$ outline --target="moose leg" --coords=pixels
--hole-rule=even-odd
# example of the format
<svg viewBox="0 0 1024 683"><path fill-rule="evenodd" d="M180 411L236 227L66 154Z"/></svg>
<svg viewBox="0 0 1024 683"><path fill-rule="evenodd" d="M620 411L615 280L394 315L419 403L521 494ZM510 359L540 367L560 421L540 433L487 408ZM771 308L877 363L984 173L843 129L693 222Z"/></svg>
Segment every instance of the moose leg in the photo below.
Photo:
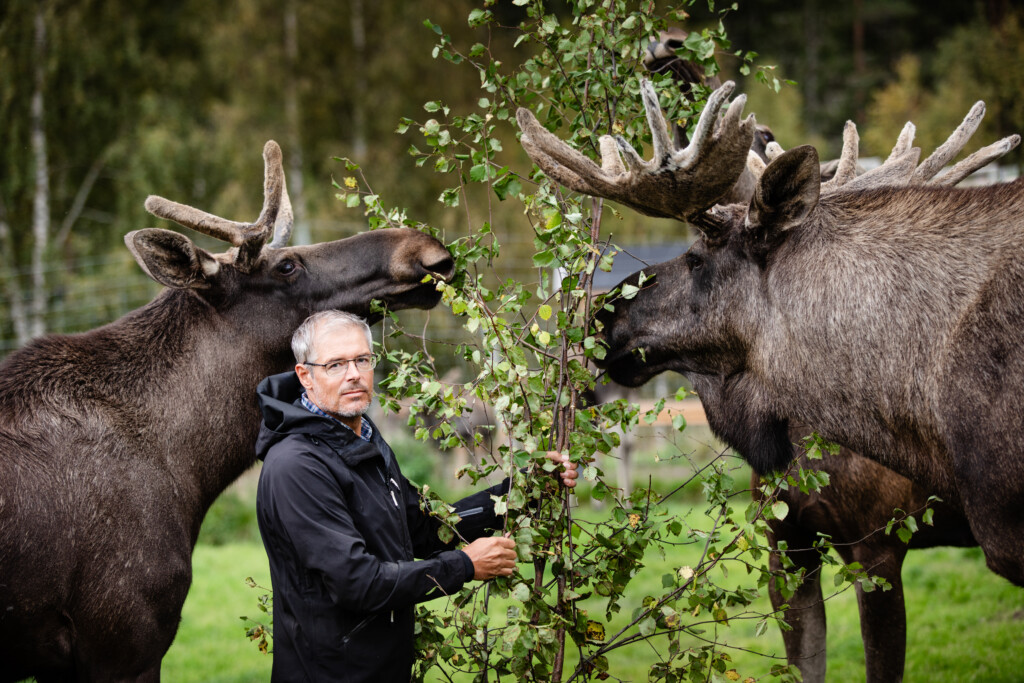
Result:
<svg viewBox="0 0 1024 683"><path fill-rule="evenodd" d="M906 545L893 537L891 547L875 548L863 543L845 547L839 551L846 563L858 561L870 575L884 578L891 584L891 589L886 591L879 589L865 592L859 582L856 587L860 616L861 632L866 658L866 683L899 683L903 678L906 644L906 616L901 574L902 564L906 554Z"/></svg>
<svg viewBox="0 0 1024 683"><path fill-rule="evenodd" d="M803 582L789 599L780 592L774 582L769 583L769 596L776 611L784 604L790 605L782 617L792 630L782 632L788 662L800 669L805 683L821 683L825 682L826 662L826 617L820 582L822 561L819 551L812 547L814 537L805 530L789 523L776 521L771 523L772 532L768 537L773 550L770 557L770 567L773 572L782 572L782 562L777 548L779 540L788 543L787 555L795 566L788 571L792 572L804 569Z"/></svg>

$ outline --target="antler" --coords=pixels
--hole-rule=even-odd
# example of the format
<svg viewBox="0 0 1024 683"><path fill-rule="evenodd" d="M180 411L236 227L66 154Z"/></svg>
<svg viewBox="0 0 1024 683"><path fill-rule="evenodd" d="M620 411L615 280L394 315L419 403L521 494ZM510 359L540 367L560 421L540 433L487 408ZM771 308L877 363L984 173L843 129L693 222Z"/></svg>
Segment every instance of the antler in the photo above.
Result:
<svg viewBox="0 0 1024 683"><path fill-rule="evenodd" d="M247 272L252 266L267 240L273 231L274 238L270 245L274 249L287 244L292 228L293 216L282 164L282 153L278 144L272 140L266 143L263 153L265 163L264 204L258 219L252 223L243 223L225 219L195 208L154 195L147 198L145 208L155 216L173 221L183 226L234 245L238 250L235 263L240 270Z"/></svg>
<svg viewBox="0 0 1024 683"><path fill-rule="evenodd" d="M712 93L698 123L691 143L681 150L670 141L657 96L650 81L642 80L641 92L653 141L653 159L645 162L632 146L621 137L601 136L600 141L602 163L600 167L545 129L528 109L520 108L516 114L522 133L521 144L530 157L549 177L569 189L619 202L649 216L684 219L712 205L730 189L744 169L756 125L753 114L740 121L745 100L743 94L730 104L722 118L718 115L736 86L729 81Z"/></svg>
<svg viewBox="0 0 1024 683"><path fill-rule="evenodd" d="M929 185L936 186L953 186L974 172L1006 154L1020 143L1020 135L1011 135L981 149L939 175L948 162L960 152L980 125L985 113L985 103L978 100L955 131L927 158L918 165L921 149L912 146L916 128L910 121L905 125L886 161L881 165L859 176L856 173L859 139L855 124L849 120L844 129L844 144L834 179L822 184L822 194L849 189L866 189L885 186ZM782 153L782 149L776 142L768 145L767 154L770 162Z"/></svg>

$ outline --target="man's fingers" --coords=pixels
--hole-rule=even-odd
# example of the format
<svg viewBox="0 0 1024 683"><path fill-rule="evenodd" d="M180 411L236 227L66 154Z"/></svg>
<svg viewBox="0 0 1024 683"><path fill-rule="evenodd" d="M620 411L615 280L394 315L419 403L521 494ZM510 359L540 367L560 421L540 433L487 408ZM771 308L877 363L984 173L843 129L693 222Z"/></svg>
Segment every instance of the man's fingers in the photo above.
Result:
<svg viewBox="0 0 1024 683"><path fill-rule="evenodd" d="M573 488L576 482L574 480L578 478L578 468L577 463L571 461L568 455L562 454L556 451L547 451L545 454L546 457L562 466L562 470L559 475L562 484L568 488Z"/></svg>

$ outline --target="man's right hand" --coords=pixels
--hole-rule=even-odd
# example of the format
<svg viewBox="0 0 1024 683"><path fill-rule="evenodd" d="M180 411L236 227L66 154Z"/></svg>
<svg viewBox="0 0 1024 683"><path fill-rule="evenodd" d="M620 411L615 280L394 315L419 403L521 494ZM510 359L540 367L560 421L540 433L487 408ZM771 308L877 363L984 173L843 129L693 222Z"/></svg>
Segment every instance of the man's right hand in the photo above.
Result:
<svg viewBox="0 0 1024 683"><path fill-rule="evenodd" d="M508 576L512 574L515 567L517 556L515 549L515 542L510 538L504 536L479 538L463 548L463 552L467 554L473 563L474 569L473 579L482 581L501 576Z"/></svg>

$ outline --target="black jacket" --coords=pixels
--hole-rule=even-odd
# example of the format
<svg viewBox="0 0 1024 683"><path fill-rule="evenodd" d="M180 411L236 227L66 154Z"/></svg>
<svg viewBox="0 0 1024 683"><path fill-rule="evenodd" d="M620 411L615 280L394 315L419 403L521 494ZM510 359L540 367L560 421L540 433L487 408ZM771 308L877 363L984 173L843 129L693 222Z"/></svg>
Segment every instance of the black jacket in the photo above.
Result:
<svg viewBox="0 0 1024 683"><path fill-rule="evenodd" d="M293 371L265 378L257 390L263 418L256 455L264 461L257 493L258 524L269 559L273 590L274 644L272 681L373 681L377 683L408 682L413 659L414 604L457 591L472 577L472 564L466 554L442 543L437 536L439 522L420 511L420 494L400 473L397 461L375 426L372 442L363 441L334 420L309 413L300 403L302 387ZM500 527L490 496L507 492L508 481L455 503L463 520L457 529L469 541Z"/></svg>

